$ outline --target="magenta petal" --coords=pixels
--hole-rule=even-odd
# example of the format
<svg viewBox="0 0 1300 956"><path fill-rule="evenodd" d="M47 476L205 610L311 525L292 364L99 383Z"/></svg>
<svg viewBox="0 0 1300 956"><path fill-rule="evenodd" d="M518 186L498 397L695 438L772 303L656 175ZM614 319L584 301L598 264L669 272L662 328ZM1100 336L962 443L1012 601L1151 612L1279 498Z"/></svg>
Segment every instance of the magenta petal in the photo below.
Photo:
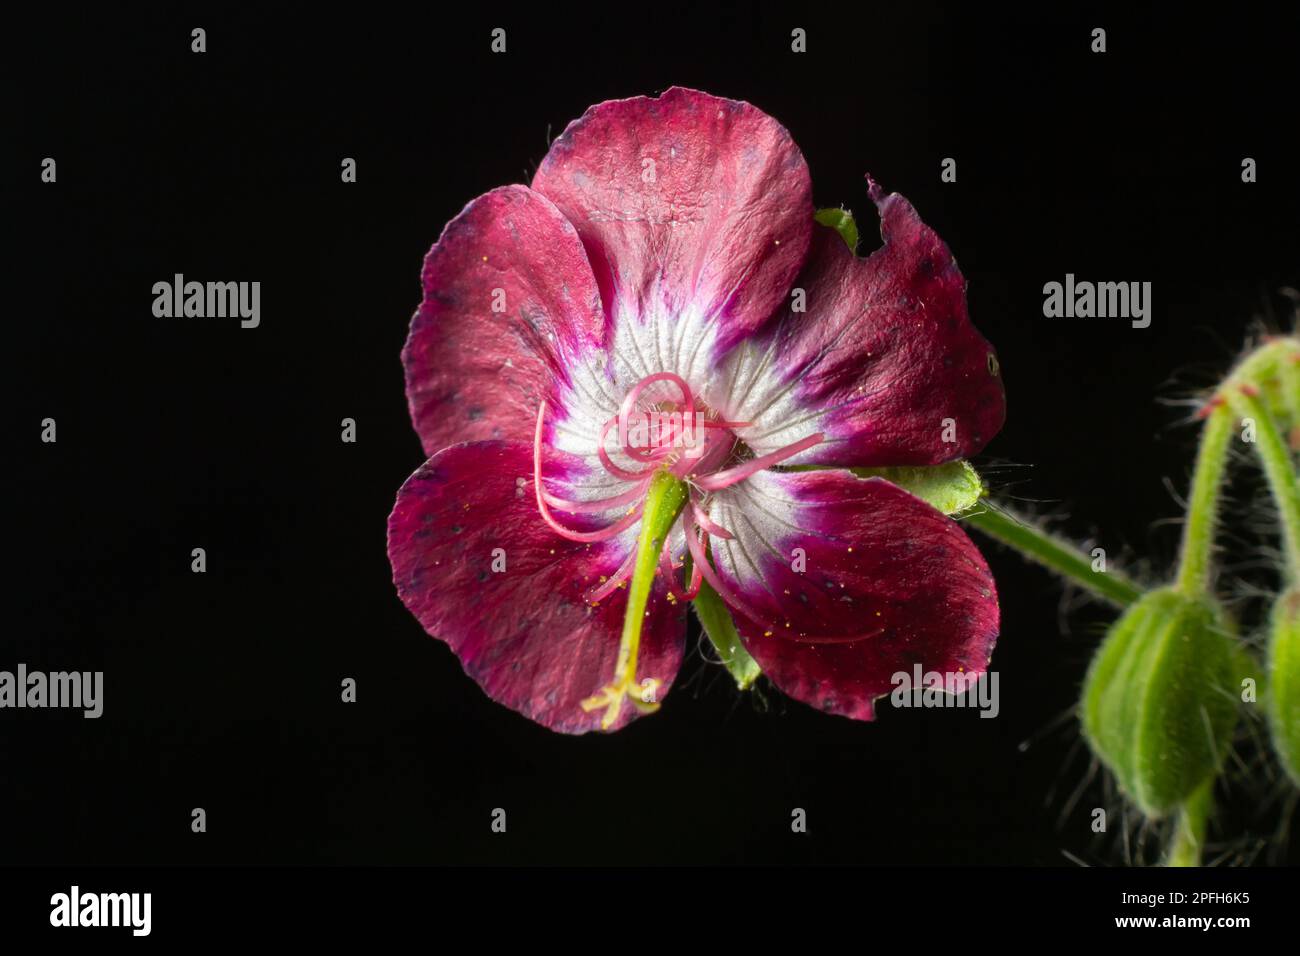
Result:
<svg viewBox="0 0 1300 956"><path fill-rule="evenodd" d="M981 673L988 662L1000 623L994 582L983 557L957 524L926 503L882 479L859 479L844 471L776 473L769 470L718 494L711 509L712 518L736 535L732 541L713 539L714 562L723 581L736 590L759 620L737 614L737 625L746 646L770 679L785 693L820 709L870 720L873 700L891 689L891 675L920 664L924 671Z"/></svg>
<svg viewBox="0 0 1300 956"><path fill-rule="evenodd" d="M795 463L846 466L930 465L967 457L981 450L1001 427L1005 417L1004 390L994 350L968 320L964 280L947 246L924 224L908 201L896 193L884 197L873 183L885 244L863 260L854 256L834 229L817 228L806 268L794 285L805 290L807 314L787 312L770 334L780 373L765 392L758 389L738 415L755 422L755 451L786 444L811 431L825 432L827 441L794 459Z"/></svg>
<svg viewBox="0 0 1300 956"><path fill-rule="evenodd" d="M531 440L537 408L571 359L601 341L603 318L595 280L576 232L548 199L523 186L500 187L472 201L446 228L425 259L422 277L425 298L414 316L403 354L409 410L427 455L459 441L488 439Z"/></svg>
<svg viewBox="0 0 1300 956"><path fill-rule="evenodd" d="M581 234L600 284L603 303L612 323L621 313L635 317L700 315L720 324L716 348L719 355L759 326L784 301L807 252L813 212L809 174L802 155L784 128L752 105L687 89L671 88L659 98L641 97L599 103L573 122L553 144L534 178L533 188L551 198Z"/></svg>
<svg viewBox="0 0 1300 956"><path fill-rule="evenodd" d="M521 443L489 441L450 446L432 457L402 486L388 524L388 552L399 597L430 634L449 644L468 673L492 699L553 730L572 734L599 729L602 711L583 712L580 701L596 693L614 676L627 593L620 590L593 609L583 601L582 593L619 568L634 539L635 531L598 544L575 543L555 535L537 515L532 484L532 447ZM638 659L638 675L663 681L661 696L674 679L683 657L685 611L666 602L662 583L652 592ZM574 457L556 453L546 464L548 487L562 495L568 482L582 482L587 467ZM613 730L633 720L639 711L626 703ZM566 516L574 529L601 525L595 519ZM494 561L504 557L505 572L494 570Z"/></svg>

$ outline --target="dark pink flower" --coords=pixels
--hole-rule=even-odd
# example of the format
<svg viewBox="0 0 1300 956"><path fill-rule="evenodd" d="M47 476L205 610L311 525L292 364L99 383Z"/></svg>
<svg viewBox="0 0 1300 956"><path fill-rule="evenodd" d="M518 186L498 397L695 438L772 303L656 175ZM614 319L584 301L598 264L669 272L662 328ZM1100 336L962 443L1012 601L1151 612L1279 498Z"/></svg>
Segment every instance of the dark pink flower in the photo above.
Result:
<svg viewBox="0 0 1300 956"><path fill-rule="evenodd" d="M676 87L659 97L605 102L590 109L555 141L530 186L502 186L474 200L447 227L424 261L424 295L403 353L410 410L429 460L404 484L389 522L389 555L399 596L430 634L446 642L491 698L556 731L618 728L654 706L630 691L652 686L659 701L682 663L686 599L706 580L730 605L745 647L783 692L829 712L866 720L899 671L982 672L999 628L995 587L983 558L952 519L881 478L859 479L848 467L940 464L978 452L1003 424L1004 397L993 350L968 321L962 277L950 252L903 198L871 186L885 245L858 259L833 229L815 225L808 169L786 129L749 104ZM686 483L690 497L666 541L637 642L620 640L643 502L652 476L666 471ZM668 413L650 445L631 434L649 411ZM690 554L690 581L675 574Z"/></svg>

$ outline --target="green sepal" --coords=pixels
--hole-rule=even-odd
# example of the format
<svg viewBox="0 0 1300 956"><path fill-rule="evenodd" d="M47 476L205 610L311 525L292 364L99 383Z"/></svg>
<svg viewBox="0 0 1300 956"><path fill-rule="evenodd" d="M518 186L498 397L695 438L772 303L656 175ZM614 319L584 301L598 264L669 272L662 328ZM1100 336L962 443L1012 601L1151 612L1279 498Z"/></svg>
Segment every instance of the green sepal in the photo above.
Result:
<svg viewBox="0 0 1300 956"><path fill-rule="evenodd" d="M986 487L975 469L965 459L935 466L864 468L849 469L860 478L880 477L885 479L926 502L946 515L957 514L971 509L986 492Z"/></svg>
<svg viewBox="0 0 1300 956"><path fill-rule="evenodd" d="M704 632L717 651L723 664L741 690L748 690L762 673L761 668L743 646L729 608L707 581L702 581L699 592L692 604Z"/></svg>
<svg viewBox="0 0 1300 956"><path fill-rule="evenodd" d="M858 229L852 211L841 208L826 208L816 211L814 218L817 223L835 229L842 237L852 252L856 253L859 237Z"/></svg>
<svg viewBox="0 0 1300 956"><path fill-rule="evenodd" d="M1249 665L1220 610L1207 598L1190 598L1171 587L1150 591L1131 606L1112 627L1093 660L1084 683L1080 707L1084 734L1094 752L1114 775L1122 791L1149 818L1158 819L1180 808L1202 784L1216 775L1227 754L1236 724L1242 676L1248 676Z"/></svg>

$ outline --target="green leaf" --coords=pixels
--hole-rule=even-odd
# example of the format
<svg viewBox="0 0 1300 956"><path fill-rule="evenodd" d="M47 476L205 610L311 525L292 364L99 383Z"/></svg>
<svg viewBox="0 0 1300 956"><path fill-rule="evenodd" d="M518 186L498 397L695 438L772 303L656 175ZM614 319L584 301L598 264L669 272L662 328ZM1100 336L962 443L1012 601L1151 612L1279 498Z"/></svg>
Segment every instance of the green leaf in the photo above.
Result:
<svg viewBox="0 0 1300 956"><path fill-rule="evenodd" d="M1220 768L1228 752L1236 723L1241 677L1249 666L1219 609L1207 598L1191 598L1169 586L1147 593L1114 624L1092 662L1084 684L1080 707L1084 733L1089 745L1115 777L1121 789L1149 819L1158 819L1182 807Z"/></svg>
<svg viewBox="0 0 1300 956"><path fill-rule="evenodd" d="M722 662L741 690L747 690L761 674L761 668L744 648L727 605L706 581L702 581L699 592L692 604L701 623L704 632L718 652Z"/></svg>
<svg viewBox="0 0 1300 956"><path fill-rule="evenodd" d="M986 489L979 475L968 462L962 460L935 466L868 468L852 468L851 472L861 478L881 477L925 501L944 514L950 515L965 511L974 506L985 493Z"/></svg>
<svg viewBox="0 0 1300 956"><path fill-rule="evenodd" d="M814 218L817 223L835 229L842 237L852 252L856 253L859 236L855 220L851 211L841 208L827 208L816 211Z"/></svg>

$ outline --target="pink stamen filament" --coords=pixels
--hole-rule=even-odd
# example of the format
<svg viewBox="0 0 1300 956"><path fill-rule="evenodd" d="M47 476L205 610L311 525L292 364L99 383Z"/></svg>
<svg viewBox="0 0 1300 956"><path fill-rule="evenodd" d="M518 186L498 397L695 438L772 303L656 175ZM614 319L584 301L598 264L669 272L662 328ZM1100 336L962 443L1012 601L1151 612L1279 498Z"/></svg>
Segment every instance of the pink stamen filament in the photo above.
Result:
<svg viewBox="0 0 1300 956"><path fill-rule="evenodd" d="M636 558L636 549L634 545L623 563L614 574L604 583L588 591L584 598L591 605L597 604L621 585L631 576Z"/></svg>
<svg viewBox="0 0 1300 956"><path fill-rule="evenodd" d="M670 592L677 600L692 600L698 596L702 581L701 570L697 567L693 567L691 581L688 589L684 591L678 586L673 572L678 565L674 564L671 553L670 539L666 539L660 557L660 569L668 586Z"/></svg>
<svg viewBox="0 0 1300 956"><path fill-rule="evenodd" d="M544 492L548 504L565 512L573 514L602 512L638 500L644 496L647 480L643 479L627 492L610 497L581 501L572 500L559 497L548 492Z"/></svg>
<svg viewBox="0 0 1300 956"><path fill-rule="evenodd" d="M562 537L575 542L594 542L606 540L615 536L639 520L644 505L638 504L627 516L604 528L589 532L577 532L563 526L552 516L547 505L542 473L542 455L546 402L540 403L535 435L534 456L534 479L535 495L540 515L546 524Z"/></svg>
<svg viewBox="0 0 1300 956"><path fill-rule="evenodd" d="M695 411L694 398L688 385L680 376L670 372L659 372L646 377L630 390L619 409L619 419L626 421L642 392L650 385L658 381L670 381L677 385L681 393L685 410L683 417L693 417Z"/></svg>
<svg viewBox="0 0 1300 956"><path fill-rule="evenodd" d="M679 478L686 478L697 473L707 473L713 468L723 463L731 453L734 444L729 435L719 439L709 437L706 432L706 441L699 455L691 458L684 457L672 467L672 473Z"/></svg>
<svg viewBox="0 0 1300 956"><path fill-rule="evenodd" d="M539 407L534 446L534 483L538 510L545 523L560 536L575 542L598 542L614 537L641 519L646 489L654 474L662 467L689 483L689 507L682 511L680 522L692 560L691 580L685 588L678 584L673 572L683 565L673 560L668 539L664 543L658 566L672 595L679 600L694 600L705 580L729 604L758 624L764 620L716 572L708 558L709 535L731 540L735 535L711 519L701 503L706 493L724 489L822 442L824 436L820 432L777 450L708 475L708 470L726 461L733 449L733 441L726 435L713 439L708 430L732 430L752 424L714 419L701 422L706 430L701 443L697 435L691 447L679 448L676 443L694 426L696 403L688 384L675 373L661 372L645 377L632 388L622 402L618 414L603 425L597 444L598 459L612 476L635 483L629 490L609 497L585 501L571 500L552 494L543 487L542 458L546 404L544 400ZM682 416L668 418L668 428L660 428L652 448L632 447L626 424L645 388L661 380L673 383L681 393ZM635 501L639 502L628 514L602 529L581 533L565 527L552 515L548 505L576 515L603 512ZM594 605L625 583L634 571L636 552L635 545L612 577L584 594L585 601ZM605 448L610 429L621 423L622 452L628 458L649 466L637 472L616 466Z"/></svg>
<svg viewBox="0 0 1300 956"><path fill-rule="evenodd" d="M799 453L820 443L824 438L823 433L817 433L773 452L760 456L728 469L696 479L697 486L705 490L720 490L738 482L770 466L790 458Z"/></svg>
<svg viewBox="0 0 1300 956"><path fill-rule="evenodd" d="M740 610L755 622L763 622L763 617L752 610L729 586L724 583L714 570L709 562L704 543L697 539L693 531L695 527L692 514L684 511L682 518L684 525L688 547L693 559L693 569L697 569L714 590L731 606ZM705 538L707 542L707 532Z"/></svg>
<svg viewBox="0 0 1300 956"><path fill-rule="evenodd" d="M597 447L598 455L604 467L614 476L628 480L639 480L652 475L655 470L654 466L637 472L632 472L615 465L609 456L605 448L605 444L608 433L617 422L617 417L607 422L603 427L598 440Z"/></svg>
<svg viewBox="0 0 1300 956"><path fill-rule="evenodd" d="M697 497L692 496L691 507L695 520L706 533L725 539L731 539L735 536L726 529L713 521L699 504Z"/></svg>
<svg viewBox="0 0 1300 956"><path fill-rule="evenodd" d="M682 422L693 419L695 412L694 396L684 379L674 373L668 372L660 372L642 378L626 395L620 407L617 419L623 426L620 433L626 438L627 434L626 426L639 398L645 389L656 382L667 381L676 385L681 395L684 408L682 415ZM676 437L676 426L674 422L673 437L666 440L662 439L657 447L648 451L633 447L630 443L625 441L622 451L634 460L645 462L657 461L670 452L672 440Z"/></svg>

